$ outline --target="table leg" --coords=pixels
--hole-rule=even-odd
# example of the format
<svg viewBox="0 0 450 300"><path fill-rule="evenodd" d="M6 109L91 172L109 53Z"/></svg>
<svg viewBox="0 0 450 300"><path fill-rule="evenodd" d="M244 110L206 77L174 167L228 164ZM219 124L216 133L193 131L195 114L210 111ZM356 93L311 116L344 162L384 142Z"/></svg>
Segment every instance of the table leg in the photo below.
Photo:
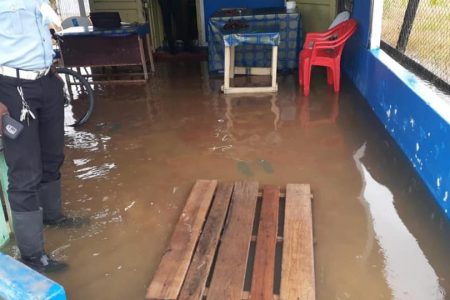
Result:
<svg viewBox="0 0 450 300"><path fill-rule="evenodd" d="M155 69L153 57L153 50L152 45L150 41L150 37L148 33L146 36L146 37L148 53L150 61L151 71L152 72L154 73L155 71Z"/></svg>
<svg viewBox="0 0 450 300"><path fill-rule="evenodd" d="M142 39L139 35L138 38L138 39L140 51L141 61L143 69L145 81L149 80L148 79L148 74L146 62L144 48Z"/></svg>
<svg viewBox="0 0 450 300"><path fill-rule="evenodd" d="M231 48L229 47L225 47L224 56L224 91L225 91L230 88L230 60Z"/></svg>
<svg viewBox="0 0 450 300"><path fill-rule="evenodd" d="M230 59L230 78L234 78L235 72L235 50L236 46L232 46L231 48Z"/></svg>
<svg viewBox="0 0 450 300"><path fill-rule="evenodd" d="M277 62L278 46L273 46L272 49L272 75L272 88L275 88L277 91Z"/></svg>

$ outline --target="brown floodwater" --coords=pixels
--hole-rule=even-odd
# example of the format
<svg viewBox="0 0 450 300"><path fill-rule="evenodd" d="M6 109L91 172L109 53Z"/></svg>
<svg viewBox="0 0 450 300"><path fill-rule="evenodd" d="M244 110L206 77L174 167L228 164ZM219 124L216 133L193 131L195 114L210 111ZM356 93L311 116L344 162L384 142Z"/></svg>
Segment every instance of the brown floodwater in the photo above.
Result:
<svg viewBox="0 0 450 300"><path fill-rule="evenodd" d="M189 191L196 179L217 179L223 181L254 179L263 184L310 183L314 194L313 210L317 299L450 299L450 225L408 162L352 84L344 78L340 95L333 94L321 73L314 74L311 95L307 98L299 91L295 74L279 75L279 94L230 96L219 93L222 78L209 76L206 63L157 63L157 72L146 85L106 85L96 87L96 107L92 118L84 127L66 129L66 161L62 170L64 207L68 214L90 216L91 224L79 229L45 229L47 250L58 258L66 260L71 266L68 272L49 276L64 286L69 299L143 299L148 285L164 251ZM11 243L5 248L8 253L17 256L17 248Z"/></svg>

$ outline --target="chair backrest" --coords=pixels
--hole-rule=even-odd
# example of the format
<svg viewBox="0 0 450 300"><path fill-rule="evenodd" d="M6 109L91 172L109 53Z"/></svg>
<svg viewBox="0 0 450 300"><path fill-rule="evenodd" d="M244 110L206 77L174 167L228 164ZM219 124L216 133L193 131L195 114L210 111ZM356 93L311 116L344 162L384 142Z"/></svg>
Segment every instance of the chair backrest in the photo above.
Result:
<svg viewBox="0 0 450 300"><path fill-rule="evenodd" d="M343 22L348 20L350 17L350 12L348 11L343 11L337 15L331 24L328 28L329 29L333 28L339 24Z"/></svg>
<svg viewBox="0 0 450 300"><path fill-rule="evenodd" d="M336 30L335 34L331 40L321 41L317 41L313 46L313 56L317 55L317 50L322 50L324 49L333 50L335 57L340 57L346 41L354 34L357 28L357 22L353 19L349 19L336 26L335 30Z"/></svg>
<svg viewBox="0 0 450 300"><path fill-rule="evenodd" d="M62 23L62 28L64 29L72 27L81 26L87 27L93 25L88 17L78 16L73 16L75 17L70 17L65 19Z"/></svg>

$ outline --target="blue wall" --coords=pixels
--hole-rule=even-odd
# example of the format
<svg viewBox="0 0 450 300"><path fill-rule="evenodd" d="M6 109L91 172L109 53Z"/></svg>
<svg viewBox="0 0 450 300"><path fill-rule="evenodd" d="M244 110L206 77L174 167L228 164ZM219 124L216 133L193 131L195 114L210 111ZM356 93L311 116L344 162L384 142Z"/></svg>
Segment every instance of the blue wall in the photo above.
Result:
<svg viewBox="0 0 450 300"><path fill-rule="evenodd" d="M450 105L433 92L411 73L402 67L381 50L368 50L369 26L371 12L370 1L355 1L352 16L358 21L359 27L357 34L348 42L343 59L343 69L352 80L365 98L385 127L402 149L446 215L449 220L450 218Z"/></svg>
<svg viewBox="0 0 450 300"><path fill-rule="evenodd" d="M284 0L204 0L205 20L205 28L208 28L208 21L212 14L218 10L224 8L251 8L280 7L284 6Z"/></svg>

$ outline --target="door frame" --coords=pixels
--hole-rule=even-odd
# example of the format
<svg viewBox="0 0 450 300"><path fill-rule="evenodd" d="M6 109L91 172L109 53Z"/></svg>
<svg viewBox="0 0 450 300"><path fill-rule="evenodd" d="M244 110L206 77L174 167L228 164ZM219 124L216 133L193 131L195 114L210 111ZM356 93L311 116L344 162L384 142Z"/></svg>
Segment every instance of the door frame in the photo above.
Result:
<svg viewBox="0 0 450 300"><path fill-rule="evenodd" d="M204 3L204 0L196 0L196 8L197 24L198 36L199 46L207 46L206 38L205 25Z"/></svg>

